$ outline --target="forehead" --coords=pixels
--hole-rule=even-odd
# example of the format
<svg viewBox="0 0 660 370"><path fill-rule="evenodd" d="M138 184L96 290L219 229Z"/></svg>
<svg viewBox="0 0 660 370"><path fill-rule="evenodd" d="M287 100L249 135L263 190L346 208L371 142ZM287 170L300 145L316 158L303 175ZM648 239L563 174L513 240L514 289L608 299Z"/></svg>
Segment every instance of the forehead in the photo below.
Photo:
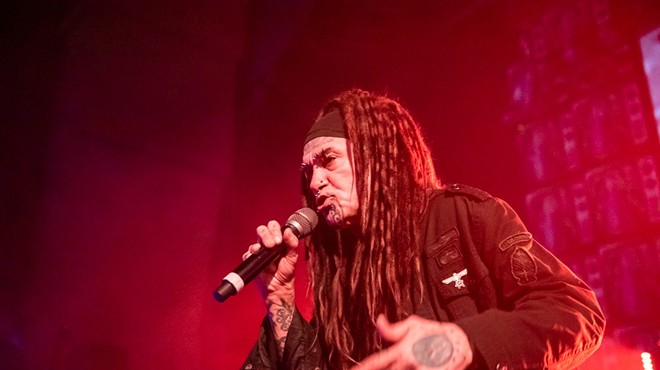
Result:
<svg viewBox="0 0 660 370"><path fill-rule="evenodd" d="M333 149L339 151L347 151L347 139L343 138L333 137L329 137L322 136L313 139L306 143L303 149L303 161L311 161L315 156L319 155L323 151L329 149Z"/></svg>

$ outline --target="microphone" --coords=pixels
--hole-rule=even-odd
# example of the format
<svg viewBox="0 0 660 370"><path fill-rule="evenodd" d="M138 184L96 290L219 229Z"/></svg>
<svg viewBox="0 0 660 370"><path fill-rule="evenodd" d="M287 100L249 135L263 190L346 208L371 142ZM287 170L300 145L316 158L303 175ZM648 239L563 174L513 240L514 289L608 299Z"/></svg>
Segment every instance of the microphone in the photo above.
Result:
<svg viewBox="0 0 660 370"><path fill-rule="evenodd" d="M258 251L250 256L224 278L221 284L213 293L215 299L219 302L223 302L230 297L236 294L248 283L275 260L280 257L286 249L284 244L280 244L270 248L263 247ZM318 223L318 217L314 210L307 208L301 208L289 217L282 229L283 233L285 229L289 228L297 238L305 237L311 233Z"/></svg>

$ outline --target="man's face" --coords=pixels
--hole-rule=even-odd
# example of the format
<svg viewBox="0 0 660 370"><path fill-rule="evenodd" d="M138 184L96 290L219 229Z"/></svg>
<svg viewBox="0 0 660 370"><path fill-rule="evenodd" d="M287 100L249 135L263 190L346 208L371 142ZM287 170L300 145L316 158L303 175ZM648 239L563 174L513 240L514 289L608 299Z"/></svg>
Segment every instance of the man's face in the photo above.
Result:
<svg viewBox="0 0 660 370"><path fill-rule="evenodd" d="M329 137L318 137L308 142L303 149L303 158L302 171L308 182L309 189L316 199L317 210L325 217L328 224L332 227L340 228L357 224L359 203L354 179L352 149L349 141L343 138Z"/></svg>

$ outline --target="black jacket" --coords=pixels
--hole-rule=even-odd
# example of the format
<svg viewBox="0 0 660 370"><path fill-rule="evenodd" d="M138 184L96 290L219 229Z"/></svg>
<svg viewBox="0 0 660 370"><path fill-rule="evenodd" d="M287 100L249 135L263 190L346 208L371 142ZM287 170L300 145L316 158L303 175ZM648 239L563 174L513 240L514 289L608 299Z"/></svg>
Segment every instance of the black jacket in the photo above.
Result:
<svg viewBox="0 0 660 370"><path fill-rule="evenodd" d="M407 302L416 314L433 320L454 322L466 332L475 350L473 369L568 369L576 366L597 349L600 344L605 324L604 316L591 289L534 239L508 204L480 190L462 185L455 184L439 191L432 197L425 215L424 253L427 294L416 302ZM258 341L244 364L242 369L323 369L323 356L317 343L314 327L308 323L296 312L288 334L284 355L279 361L269 321L264 319Z"/></svg>

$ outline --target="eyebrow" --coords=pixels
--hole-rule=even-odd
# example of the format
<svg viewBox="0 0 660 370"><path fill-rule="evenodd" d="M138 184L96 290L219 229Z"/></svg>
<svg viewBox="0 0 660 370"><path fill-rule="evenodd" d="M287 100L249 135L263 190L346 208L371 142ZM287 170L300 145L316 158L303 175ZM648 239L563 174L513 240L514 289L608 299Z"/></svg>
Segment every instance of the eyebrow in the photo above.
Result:
<svg viewBox="0 0 660 370"><path fill-rule="evenodd" d="M307 164L309 163L302 162L300 166L300 170L302 171L312 166L314 162L318 161L318 159L324 156L326 156L331 152L333 151L333 148L323 148L319 153L315 154L312 158L312 163Z"/></svg>

